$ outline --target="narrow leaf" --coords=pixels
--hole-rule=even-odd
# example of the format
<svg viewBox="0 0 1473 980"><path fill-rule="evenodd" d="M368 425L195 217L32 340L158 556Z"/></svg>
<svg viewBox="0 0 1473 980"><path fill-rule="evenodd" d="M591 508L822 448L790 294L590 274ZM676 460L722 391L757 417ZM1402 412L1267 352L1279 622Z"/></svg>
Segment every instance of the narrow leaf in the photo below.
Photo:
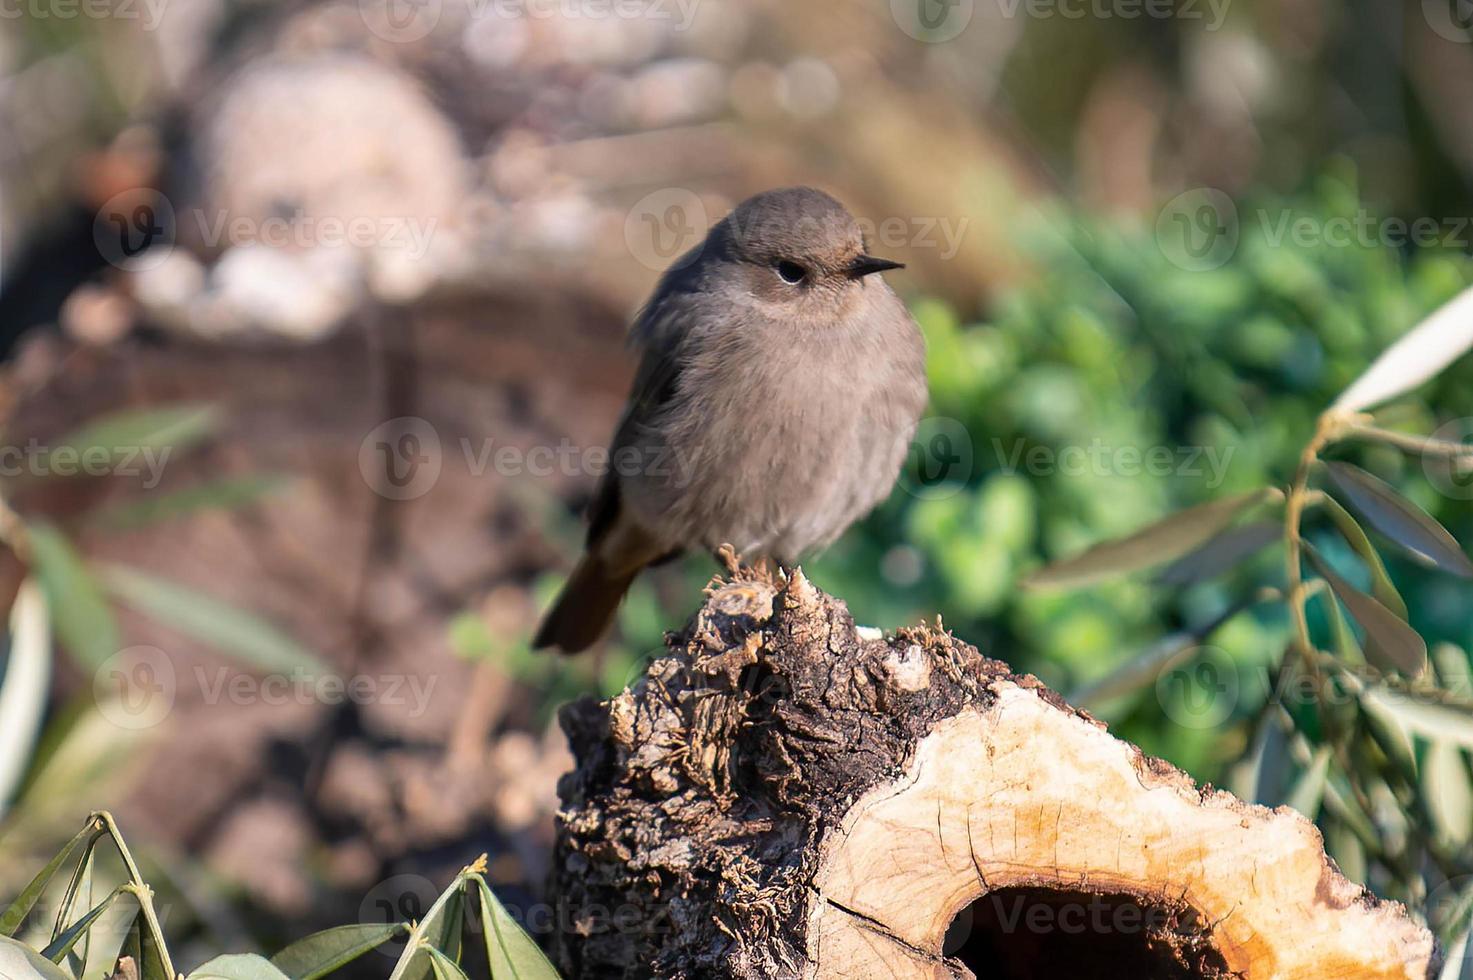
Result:
<svg viewBox="0 0 1473 980"><path fill-rule="evenodd" d="M1473 565L1451 534L1422 509L1404 497L1388 484L1353 464L1332 461L1325 463L1326 472L1334 486L1374 528L1400 545L1425 564L1467 578L1473 578Z"/></svg>
<svg viewBox="0 0 1473 980"><path fill-rule="evenodd" d="M292 980L315 980L354 960L398 935L409 931L406 923L348 925L329 929L312 934L289 945L272 957L271 962Z"/></svg>
<svg viewBox="0 0 1473 980"><path fill-rule="evenodd" d="M58 964L99 917L108 910L123 891L117 888L102 901L65 929L41 952L44 957Z"/></svg>
<svg viewBox="0 0 1473 980"><path fill-rule="evenodd" d="M0 936L0 976L8 980L73 980L62 968L48 960L27 945L7 936Z"/></svg>
<svg viewBox="0 0 1473 980"><path fill-rule="evenodd" d="M93 871L95 850L88 850L79 867L80 878L77 882L77 887L72 893L71 898L80 902L83 908L92 905L93 895ZM82 935L81 942L67 953L67 965L79 980L83 977L90 956L91 934L90 930ZM57 922L58 928L71 914L70 906L64 905Z"/></svg>
<svg viewBox="0 0 1473 980"><path fill-rule="evenodd" d="M1339 602L1332 591L1327 589L1319 593L1330 622L1331 632L1334 640L1336 655L1347 664L1365 664L1365 658L1354 632L1350 627Z"/></svg>
<svg viewBox="0 0 1473 980"><path fill-rule="evenodd" d="M1314 549L1306 544L1305 552L1335 593L1365 630L1367 657L1383 669L1395 669L1411 677L1420 674L1426 664L1427 646L1421 636L1394 613L1379 602L1356 589L1333 571Z"/></svg>
<svg viewBox="0 0 1473 980"><path fill-rule="evenodd" d="M1310 766L1303 772L1291 791L1286 804L1313 822L1318 818L1325 791L1331 758L1331 750L1323 745L1316 751Z"/></svg>
<svg viewBox="0 0 1473 980"><path fill-rule="evenodd" d="M291 980L269 960L256 954L228 954L215 957L202 965L188 975L188 980Z"/></svg>
<svg viewBox="0 0 1473 980"><path fill-rule="evenodd" d="M144 911L140 909L133 919L126 935L119 955L131 957L137 967L139 980L175 980L169 976L147 923Z"/></svg>
<svg viewBox="0 0 1473 980"><path fill-rule="evenodd" d="M113 565L106 569L104 581L111 592L128 605L181 632L259 668L284 671L299 669L320 673L328 671L322 660L279 629L253 614L182 585L129 568Z"/></svg>
<svg viewBox="0 0 1473 980"><path fill-rule="evenodd" d="M1367 877L1367 860L1364 847L1353 831L1343 823L1337 820L1329 823L1325 831L1326 847L1344 876L1353 882L1364 884Z"/></svg>
<svg viewBox="0 0 1473 980"><path fill-rule="evenodd" d="M1411 732L1431 741L1444 741L1473 750L1473 709L1415 697L1383 687L1369 687L1361 695L1362 705L1375 707L1395 718Z"/></svg>
<svg viewBox="0 0 1473 980"><path fill-rule="evenodd" d="M1324 508L1331 516L1342 536L1368 567L1372 578L1372 594L1380 602L1404 620L1408 618L1407 606L1393 583L1378 552L1364 531L1349 512L1337 500L1325 494L1322 498Z"/></svg>
<svg viewBox="0 0 1473 980"><path fill-rule="evenodd" d="M1416 781L1419 772L1412 732L1401 717L1387 709L1377 701L1362 699L1362 722L1371 742L1385 755L1392 765L1411 781Z"/></svg>
<svg viewBox="0 0 1473 980"><path fill-rule="evenodd" d="M91 906L91 877L95 854L96 842L92 841L86 846L69 882L61 902L53 928L52 935L53 942L69 923L80 899L83 909Z"/></svg>
<svg viewBox="0 0 1473 980"><path fill-rule="evenodd" d="M1203 546L1179 560L1162 572L1158 579L1159 584L1170 587L1185 587L1207 580L1232 568L1260 551L1272 542L1283 539L1284 530L1278 523L1259 521L1226 530L1216 535Z"/></svg>
<svg viewBox="0 0 1473 980"><path fill-rule="evenodd" d="M1438 835L1460 849L1473 837L1473 785L1470 780L1466 756L1456 745L1443 741L1433 741L1422 760L1421 792Z"/></svg>
<svg viewBox="0 0 1473 980"><path fill-rule="evenodd" d="M1180 558L1208 542L1248 508L1267 500L1275 491L1259 490L1198 505L1171 515L1127 537L1098 544L1077 556L1048 566L1033 573L1024 580L1025 585L1031 587L1079 586L1104 580L1118 575L1151 567Z"/></svg>
<svg viewBox="0 0 1473 980"><path fill-rule="evenodd" d="M461 969L458 964L433 946L426 947L430 956L435 975L438 980L469 980Z"/></svg>
<svg viewBox="0 0 1473 980"><path fill-rule="evenodd" d="M255 502L287 484L285 478L275 475L254 475L217 481L161 494L155 493L97 510L88 516L88 525L115 531L133 530L205 510L234 510Z"/></svg>
<svg viewBox="0 0 1473 980"><path fill-rule="evenodd" d="M219 414L212 406L200 404L184 404L172 406L122 410L91 421L56 442L58 448L65 447L81 455L107 456L110 466L146 451L161 455L184 451L211 435L218 428Z"/></svg>
<svg viewBox="0 0 1473 980"><path fill-rule="evenodd" d="M1442 689L1466 702L1473 702L1473 667L1463 649L1452 643L1440 643L1432 650L1432 657L1438 673Z"/></svg>
<svg viewBox="0 0 1473 980"><path fill-rule="evenodd" d="M64 536L48 524L29 525L28 537L34 571L45 594L57 635L67 650L89 668L97 669L120 648L119 633L113 614L92 574Z"/></svg>
<svg viewBox="0 0 1473 980"><path fill-rule="evenodd" d="M1473 287L1454 297L1393 344L1354 382L1334 402L1332 409L1341 412L1363 411L1411 390L1433 377L1473 346Z"/></svg>
<svg viewBox="0 0 1473 980"><path fill-rule="evenodd" d="M79 848L90 845L104 832L96 821L89 821L31 881L0 917L0 936L13 936L25 919L51 880L60 869Z"/></svg>
<svg viewBox="0 0 1473 980"><path fill-rule="evenodd" d="M434 974L429 954L425 952L428 945L450 952L458 959L463 928L463 890L466 877L464 873L440 895L421 921L414 927L403 951L391 975L389 980L423 980Z"/></svg>
<svg viewBox="0 0 1473 980"><path fill-rule="evenodd" d="M8 656L0 656L0 745L5 749L0 754L0 818L4 814L32 759L32 753L40 731L47 702L52 657L48 611L44 594L36 581L25 580L17 593L10 613Z"/></svg>
<svg viewBox="0 0 1473 980"><path fill-rule="evenodd" d="M479 892L482 929L492 980L560 980L555 968L535 942L512 918L483 879L476 875Z"/></svg>
<svg viewBox="0 0 1473 980"><path fill-rule="evenodd" d="M1470 940L1473 940L1473 930L1466 930L1449 946L1438 980L1473 980L1473 948L1470 948Z"/></svg>

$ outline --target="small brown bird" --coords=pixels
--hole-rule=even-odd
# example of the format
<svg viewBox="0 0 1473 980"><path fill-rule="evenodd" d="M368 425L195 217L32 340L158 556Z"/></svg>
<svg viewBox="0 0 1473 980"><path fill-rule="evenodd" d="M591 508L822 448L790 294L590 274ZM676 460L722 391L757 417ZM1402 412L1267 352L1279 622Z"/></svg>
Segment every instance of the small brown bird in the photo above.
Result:
<svg viewBox="0 0 1473 980"><path fill-rule="evenodd" d="M594 496L585 554L535 636L534 646L581 652L602 637L628 587L641 570L696 546L713 552L726 543L748 558L766 556L785 566L827 545L889 495L928 397L923 339L911 315L878 273L903 266L870 256L856 219L831 196L808 187L765 192L742 203L666 273L632 328L631 341L642 355L629 401L610 446L610 467Z"/></svg>

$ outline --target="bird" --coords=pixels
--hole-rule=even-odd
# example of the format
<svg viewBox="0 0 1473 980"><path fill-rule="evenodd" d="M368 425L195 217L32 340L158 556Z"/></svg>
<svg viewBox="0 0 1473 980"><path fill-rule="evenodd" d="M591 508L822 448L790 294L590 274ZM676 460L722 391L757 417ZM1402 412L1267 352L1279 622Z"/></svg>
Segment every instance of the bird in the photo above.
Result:
<svg viewBox="0 0 1473 980"><path fill-rule="evenodd" d="M607 630L625 593L641 571L698 548L716 554L726 547L748 559L768 558L786 569L827 546L890 495L928 399L924 337L907 308L881 275L904 264L870 255L860 224L839 200L816 188L796 187L768 191L747 199L711 228L702 242L672 263L635 319L628 339L640 357L630 395L609 447L609 464L593 494L584 553L534 636L533 648L575 653L595 645Z"/></svg>

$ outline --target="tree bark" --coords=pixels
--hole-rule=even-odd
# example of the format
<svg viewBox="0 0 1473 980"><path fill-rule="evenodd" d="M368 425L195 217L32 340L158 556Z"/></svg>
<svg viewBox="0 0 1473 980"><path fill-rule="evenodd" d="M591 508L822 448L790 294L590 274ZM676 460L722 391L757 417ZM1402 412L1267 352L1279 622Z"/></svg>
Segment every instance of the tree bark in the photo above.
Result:
<svg viewBox="0 0 1473 980"><path fill-rule="evenodd" d="M897 978L1024 977L1117 978L1426 978L1434 967L1435 941L1405 911L1346 880L1326 855L1317 828L1294 811L1246 804L1109 735L1104 726L1045 687L937 628L910 628L888 637L857 628L843 603L816 590L798 570L786 579L739 568L728 582L714 582L703 608L632 688L604 703L585 698L561 716L579 765L559 786L563 802L551 895L562 921L556 953L569 977Z"/></svg>

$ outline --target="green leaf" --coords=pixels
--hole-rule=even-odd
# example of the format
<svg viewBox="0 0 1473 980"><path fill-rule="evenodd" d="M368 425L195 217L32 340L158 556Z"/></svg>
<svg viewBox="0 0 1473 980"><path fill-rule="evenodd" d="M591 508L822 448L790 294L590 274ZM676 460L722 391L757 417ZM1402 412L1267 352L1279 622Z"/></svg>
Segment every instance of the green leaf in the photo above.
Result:
<svg viewBox="0 0 1473 980"><path fill-rule="evenodd" d="M390 923L340 926L312 934L289 945L272 957L271 962L292 980L312 980L325 975L352 961L409 929L406 923Z"/></svg>
<svg viewBox="0 0 1473 980"><path fill-rule="evenodd" d="M59 937L69 923L79 900L84 908L91 906L91 888L96 844L94 840L86 846L69 882L61 902L53 928L52 937L53 942Z"/></svg>
<svg viewBox="0 0 1473 980"><path fill-rule="evenodd" d="M1376 600L1357 590L1333 571L1311 546L1304 544L1305 552L1336 595L1365 630L1366 642L1365 647L1368 658L1383 669L1392 669L1416 677L1425 667L1427 655L1426 643L1421 636L1393 612Z"/></svg>
<svg viewBox="0 0 1473 980"><path fill-rule="evenodd" d="M253 614L182 585L129 568L113 565L105 569L104 580L109 590L126 604L170 627L221 650L250 665L269 670L287 671L299 669L317 673L328 672L322 660L279 629Z"/></svg>
<svg viewBox="0 0 1473 980"><path fill-rule="evenodd" d="M412 930L406 946L390 976L390 980L423 980L434 973L427 947L433 947L449 953L458 960L463 926L463 889L466 876L464 871L446 891L441 894L422 920Z"/></svg>
<svg viewBox="0 0 1473 980"><path fill-rule="evenodd" d="M1418 768L1411 730L1399 715L1387 709L1385 705L1375 699L1368 699L1362 695L1361 702L1364 728L1372 741L1399 771L1411 781L1418 779Z"/></svg>
<svg viewBox="0 0 1473 980"><path fill-rule="evenodd" d="M1393 583L1378 552L1364 531L1349 512L1337 500L1325 494L1322 499L1324 508L1331 516L1342 536L1369 568L1372 578L1372 594L1377 600L1404 620L1409 617L1406 604Z"/></svg>
<svg viewBox="0 0 1473 980"><path fill-rule="evenodd" d="M1259 490L1198 505L1171 515L1124 538L1097 544L1080 555L1045 567L1026 577L1022 583L1028 587L1071 587L1090 584L1178 559L1199 548L1223 530L1237 517L1251 507L1270 499L1277 491Z"/></svg>
<svg viewBox="0 0 1473 980"><path fill-rule="evenodd" d="M1421 792L1436 831L1441 838L1458 848L1466 845L1473 836L1473 788L1465 755L1456 745L1443 741L1435 741L1430 744L1422 762Z"/></svg>
<svg viewBox="0 0 1473 980"><path fill-rule="evenodd" d="M120 635L113 614L97 582L80 557L61 533L47 524L31 524L27 530L33 569L45 594L55 630L64 646L86 666L95 670L120 649Z"/></svg>
<svg viewBox="0 0 1473 980"><path fill-rule="evenodd" d="M256 954L228 954L215 957L202 965L188 975L188 980L291 980L269 960Z"/></svg>
<svg viewBox="0 0 1473 980"><path fill-rule="evenodd" d="M66 972L25 944L7 936L0 936L0 976L8 980L74 980Z"/></svg>
<svg viewBox="0 0 1473 980"><path fill-rule="evenodd" d="M458 964L432 945L426 948L430 956L435 976L439 980L469 980L461 969Z"/></svg>
<svg viewBox="0 0 1473 980"><path fill-rule="evenodd" d="M1160 585L1171 587L1185 587L1207 580L1232 568L1260 551L1272 542L1283 539L1283 527L1274 522L1260 521L1229 529L1216 535L1203 546L1179 560L1162 572L1158 579Z"/></svg>
<svg viewBox="0 0 1473 980"><path fill-rule="evenodd" d="M1367 876L1367 860L1364 848L1356 834L1340 820L1330 822L1325 831L1326 848L1344 876L1353 882L1364 884Z"/></svg>
<svg viewBox="0 0 1473 980"><path fill-rule="evenodd" d="M1273 807L1282 801L1281 790L1284 774L1289 767L1287 727L1293 723L1285 717L1281 707L1270 705L1264 711L1257 725L1249 751L1230 771L1227 785L1230 792L1242 799Z"/></svg>
<svg viewBox="0 0 1473 980"><path fill-rule="evenodd" d="M1437 374L1473 346L1473 288L1458 294L1399 339L1376 359L1369 368L1346 389L1333 404L1332 410L1349 413L1371 408L1417 387Z"/></svg>
<svg viewBox="0 0 1473 980"><path fill-rule="evenodd" d="M1368 687L1361 695L1362 705L1374 705L1386 714L1395 718L1411 732L1431 741L1441 740L1469 749L1473 749L1473 709L1464 706L1444 703L1414 696L1384 687Z"/></svg>
<svg viewBox="0 0 1473 980"><path fill-rule="evenodd" d="M1435 646L1432 652L1432 658L1436 667L1442 689L1465 701L1473 702L1473 668L1466 653L1462 648L1450 643L1440 643Z"/></svg>
<svg viewBox="0 0 1473 980"><path fill-rule="evenodd" d="M1374 528L1401 546L1425 564L1465 578L1473 578L1473 565L1451 534L1429 515L1382 480L1352 464L1332 461L1324 463L1328 477L1335 487Z"/></svg>
<svg viewBox="0 0 1473 980"><path fill-rule="evenodd" d="M170 977L147 923L144 911L140 908L139 912L134 916L121 948L119 956L130 956L137 966L140 980L175 980Z"/></svg>
<svg viewBox="0 0 1473 980"><path fill-rule="evenodd" d="M106 507L93 512L87 519L89 525L113 531L134 530L203 510L234 510L254 502L286 485L286 478L268 474L247 476L217 481L160 494L155 492L141 498Z"/></svg>
<svg viewBox="0 0 1473 980"><path fill-rule="evenodd" d="M497 649L497 644L483 616L475 612L465 612L456 616L449 625L449 640L452 651L461 658L473 661L488 659L494 655Z"/></svg>
<svg viewBox="0 0 1473 980"><path fill-rule="evenodd" d="M475 876L479 891L482 928L492 980L559 980L558 972L535 942L512 918L483 879Z"/></svg>
<svg viewBox="0 0 1473 980"><path fill-rule="evenodd" d="M107 453L111 466L141 451L166 452L173 453L182 451L204 440L218 430L219 414L213 406L195 403L156 408L127 409L93 420L57 441L57 448L65 447L80 453Z"/></svg>
<svg viewBox="0 0 1473 980"><path fill-rule="evenodd" d="M1311 821L1317 820L1323 800L1331 759L1331 749L1322 745L1315 753L1310 765L1296 782L1285 803Z"/></svg>
<svg viewBox="0 0 1473 980"><path fill-rule="evenodd" d="M83 847L90 847L104 832L99 821L89 820L88 824L71 839L31 881L0 917L0 936L13 936L37 902L51 880L77 849Z"/></svg>
<svg viewBox="0 0 1473 980"><path fill-rule="evenodd" d="M0 817L4 814L15 791L29 767L44 717L49 687L52 657L48 611L44 593L35 581L25 580L17 593L10 613L8 655L0 658L0 743L4 748L0 755Z"/></svg>
<svg viewBox="0 0 1473 980"><path fill-rule="evenodd" d="M95 850L89 849L79 866L71 887L56 922L53 937L53 943L72 913L73 903L80 901L83 908L92 905L93 889L93 870ZM90 955L91 935L89 931L82 934L80 945L75 946L66 954L67 966L78 979L82 978Z"/></svg>
<svg viewBox="0 0 1473 980"><path fill-rule="evenodd" d="M1350 664L1360 664L1365 662L1358 640L1350 627L1339 602L1331 589L1319 591L1319 597L1323 602L1330 624L1337 656L1344 662Z"/></svg>
<svg viewBox="0 0 1473 980"><path fill-rule="evenodd" d="M42 955L54 962L59 963L99 917L108 910L114 902L123 892L121 888L113 891L102 901L65 929L42 951Z"/></svg>
<svg viewBox="0 0 1473 980"><path fill-rule="evenodd" d="M1438 980L1473 980L1473 948L1473 929L1464 932L1449 946L1443 966L1438 976Z"/></svg>

